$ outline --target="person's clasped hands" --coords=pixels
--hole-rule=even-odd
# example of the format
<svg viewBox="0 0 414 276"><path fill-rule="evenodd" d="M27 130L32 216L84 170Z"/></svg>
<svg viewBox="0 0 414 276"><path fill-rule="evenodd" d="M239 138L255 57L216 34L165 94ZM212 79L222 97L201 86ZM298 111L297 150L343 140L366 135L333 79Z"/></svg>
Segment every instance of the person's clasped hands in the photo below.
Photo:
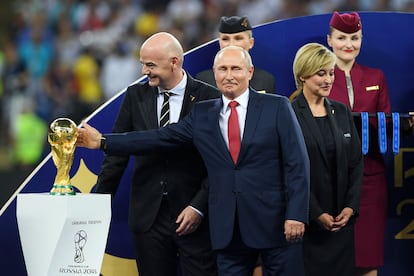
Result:
<svg viewBox="0 0 414 276"><path fill-rule="evenodd" d="M351 208L347 207L342 210L340 214L335 217L327 213L324 213L319 216L318 219L319 224L326 230L333 232L336 232L340 230L344 227L346 226L350 219L353 214L353 210Z"/></svg>

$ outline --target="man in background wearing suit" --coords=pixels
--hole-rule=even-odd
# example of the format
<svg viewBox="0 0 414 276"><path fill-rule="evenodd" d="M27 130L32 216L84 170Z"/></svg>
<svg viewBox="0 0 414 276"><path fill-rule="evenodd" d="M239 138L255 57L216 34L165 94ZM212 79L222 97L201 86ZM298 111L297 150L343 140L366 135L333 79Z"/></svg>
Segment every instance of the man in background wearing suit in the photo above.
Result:
<svg viewBox="0 0 414 276"><path fill-rule="evenodd" d="M173 275L179 263L183 275L199 275L212 276L217 274L215 255L211 249L207 215L207 173L202 159L194 148L190 147L181 150L154 151L144 156L135 156L130 198L129 225L133 238L139 276L166 276ZM197 101L219 97L220 93L217 89L194 79L182 69L183 59L183 50L177 39L168 33L157 33L146 40L142 45L140 51L140 61L143 65L142 74L148 77L147 81L129 86L126 91L112 132L126 132L130 131L156 129L160 127L160 118L164 101L164 93L169 92L169 109L166 115L170 123L176 122L189 113L192 107ZM106 154L97 183L97 192L115 195L124 171L129 161L129 157Z"/></svg>
<svg viewBox="0 0 414 276"><path fill-rule="evenodd" d="M214 72L217 85L222 93L222 98L203 101L195 104L190 114L176 124L150 131L103 135L86 123L79 130L77 145L95 149L102 148L106 153L119 155L140 154L145 155L155 151L167 151L178 147L185 148L194 145L200 153L207 167L209 179L209 216L212 247L216 250L219 275L251 276L258 257L262 258L264 271L269 275L301 275L291 270L291 264L301 258L300 254L294 255L289 249L289 244L302 238L308 215L309 193L309 161L302 133L295 115L287 98L282 96L258 93L249 87L249 81L253 74L253 66L249 53L239 46L228 46L218 52L214 61Z"/></svg>
<svg viewBox="0 0 414 276"><path fill-rule="evenodd" d="M221 18L219 26L219 41L220 49L232 45L239 46L248 51L254 47L254 40L252 28L247 17L234 16L228 17L224 17ZM251 87L257 91L262 91L268 93L275 93L275 80L274 76L266 71L255 67L252 78L250 82ZM209 69L196 74L196 78L212 85L216 86L213 70Z"/></svg>

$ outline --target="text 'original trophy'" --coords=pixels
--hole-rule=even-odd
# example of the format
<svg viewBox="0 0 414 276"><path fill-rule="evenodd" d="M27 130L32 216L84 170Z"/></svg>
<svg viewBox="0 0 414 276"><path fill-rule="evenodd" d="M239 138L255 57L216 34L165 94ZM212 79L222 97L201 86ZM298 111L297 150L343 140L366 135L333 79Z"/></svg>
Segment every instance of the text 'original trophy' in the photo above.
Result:
<svg viewBox="0 0 414 276"><path fill-rule="evenodd" d="M73 162L74 154L78 132L76 124L71 120L67 118L58 118L51 123L48 134L48 141L51 146L53 161L57 169L57 173L55 179L53 187L50 192L51 195L75 195L75 192L70 182L69 173Z"/></svg>

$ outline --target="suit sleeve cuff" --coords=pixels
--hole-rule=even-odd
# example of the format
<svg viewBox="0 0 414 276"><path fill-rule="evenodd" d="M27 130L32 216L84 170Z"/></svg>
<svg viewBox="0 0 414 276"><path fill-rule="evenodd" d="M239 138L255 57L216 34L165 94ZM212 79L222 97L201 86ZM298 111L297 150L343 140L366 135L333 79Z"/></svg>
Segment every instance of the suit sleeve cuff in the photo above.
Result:
<svg viewBox="0 0 414 276"><path fill-rule="evenodd" d="M204 214L200 211L194 207L193 206L189 206L189 207L199 214L201 217L204 217Z"/></svg>

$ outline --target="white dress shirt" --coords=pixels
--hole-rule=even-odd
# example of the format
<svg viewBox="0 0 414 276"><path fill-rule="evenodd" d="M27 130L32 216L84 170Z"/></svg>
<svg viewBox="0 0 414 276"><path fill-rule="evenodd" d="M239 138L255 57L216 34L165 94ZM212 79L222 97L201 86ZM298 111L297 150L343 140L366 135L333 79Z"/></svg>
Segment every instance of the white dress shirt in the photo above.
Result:
<svg viewBox="0 0 414 276"><path fill-rule="evenodd" d="M171 123L175 123L179 120L183 102L186 87L187 81L187 74L183 71L183 77L181 81L177 84L178 85L170 90L160 89L162 88L158 87L158 91L159 91L157 99L157 110L158 122L160 119L161 109L164 99L163 92L167 91L173 94L169 99L169 107L170 111L169 115L170 117L169 121L171 125Z"/></svg>
<svg viewBox="0 0 414 276"><path fill-rule="evenodd" d="M246 116L249 97L249 89L248 89L238 97L232 100L228 99L224 96L222 96L223 104L222 110L221 110L219 118L219 123L222 134L228 148L229 148L228 137L228 121L230 114L231 108L230 110L229 103L232 101L238 102L238 106L236 106L239 124L241 141L242 141L244 131L245 123Z"/></svg>

